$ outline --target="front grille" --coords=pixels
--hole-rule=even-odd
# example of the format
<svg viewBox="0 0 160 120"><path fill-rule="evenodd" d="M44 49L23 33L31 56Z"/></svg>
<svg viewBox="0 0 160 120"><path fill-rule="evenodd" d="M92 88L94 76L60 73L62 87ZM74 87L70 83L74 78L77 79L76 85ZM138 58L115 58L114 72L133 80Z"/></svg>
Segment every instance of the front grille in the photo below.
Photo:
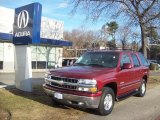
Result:
<svg viewBox="0 0 160 120"><path fill-rule="evenodd" d="M52 81L50 85L54 87L65 89L73 90L77 90L78 88L77 84L78 86L77 82L78 84L78 80L73 78L59 77L55 76L51 76L51 78L53 81L53 83Z"/></svg>
<svg viewBox="0 0 160 120"><path fill-rule="evenodd" d="M56 80L58 81L63 80L63 82L78 83L77 82L79 81L76 79L63 77L51 76L51 79Z"/></svg>
<svg viewBox="0 0 160 120"><path fill-rule="evenodd" d="M66 85L62 85L52 82L51 81L51 86L52 86L60 88L68 89L75 90L77 89L77 86Z"/></svg>

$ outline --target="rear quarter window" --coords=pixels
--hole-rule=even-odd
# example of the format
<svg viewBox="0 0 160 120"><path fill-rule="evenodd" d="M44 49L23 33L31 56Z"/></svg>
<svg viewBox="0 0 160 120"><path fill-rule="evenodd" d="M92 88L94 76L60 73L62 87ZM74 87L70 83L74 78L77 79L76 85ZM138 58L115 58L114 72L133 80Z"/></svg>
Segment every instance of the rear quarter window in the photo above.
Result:
<svg viewBox="0 0 160 120"><path fill-rule="evenodd" d="M143 66L149 66L149 62L148 61L144 56L142 53L138 53L140 59Z"/></svg>
<svg viewBox="0 0 160 120"><path fill-rule="evenodd" d="M140 65L138 58L136 54L131 54L132 59L133 61L134 67L139 67Z"/></svg>

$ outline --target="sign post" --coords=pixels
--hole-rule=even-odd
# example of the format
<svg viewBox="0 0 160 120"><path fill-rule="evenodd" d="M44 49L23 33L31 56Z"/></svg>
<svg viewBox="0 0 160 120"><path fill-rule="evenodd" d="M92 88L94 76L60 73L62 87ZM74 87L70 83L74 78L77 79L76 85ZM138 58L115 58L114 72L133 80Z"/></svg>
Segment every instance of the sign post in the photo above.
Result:
<svg viewBox="0 0 160 120"><path fill-rule="evenodd" d="M31 4L17 8L15 10L14 26L13 27L14 31L13 32L13 43L15 46L15 84L18 89L25 91L31 92L32 90L32 75L31 56L31 50L30 45L33 44L39 44L40 42L40 34L41 16L41 12L42 8L41 4L37 3L33 3Z"/></svg>
<svg viewBox="0 0 160 120"><path fill-rule="evenodd" d="M31 50L29 45L18 45L20 46L15 46L15 82L16 88L17 88L24 91L31 92L32 90L32 74L31 59Z"/></svg>

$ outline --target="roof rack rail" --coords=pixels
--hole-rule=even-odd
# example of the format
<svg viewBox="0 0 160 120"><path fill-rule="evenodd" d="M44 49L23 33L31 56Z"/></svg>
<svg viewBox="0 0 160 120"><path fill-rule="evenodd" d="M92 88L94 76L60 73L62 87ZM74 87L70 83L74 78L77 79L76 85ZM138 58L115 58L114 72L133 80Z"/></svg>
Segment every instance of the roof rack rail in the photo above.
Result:
<svg viewBox="0 0 160 120"><path fill-rule="evenodd" d="M95 48L91 49L87 49L87 51L123 51L130 52L134 52L134 50L133 49L129 49L125 48L126 49L118 48L110 48L112 47L108 48L110 47L103 49Z"/></svg>

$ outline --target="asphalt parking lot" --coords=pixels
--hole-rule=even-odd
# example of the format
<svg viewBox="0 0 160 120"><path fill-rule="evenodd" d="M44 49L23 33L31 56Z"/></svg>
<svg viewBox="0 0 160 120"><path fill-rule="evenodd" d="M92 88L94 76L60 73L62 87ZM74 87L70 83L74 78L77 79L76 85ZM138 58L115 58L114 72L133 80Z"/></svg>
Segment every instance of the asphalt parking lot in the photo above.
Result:
<svg viewBox="0 0 160 120"><path fill-rule="evenodd" d="M160 86L158 86L154 88L148 90L145 97L142 98L136 97L133 96L122 101L118 102L116 102L115 106L111 114L107 116L102 116L91 114L86 115L85 117L81 118L81 120L160 120Z"/></svg>
<svg viewBox="0 0 160 120"><path fill-rule="evenodd" d="M0 86L5 85L14 85L15 83L15 74L13 73L0 73ZM33 76L32 80L33 78L32 82L33 84L37 84L38 85L43 83L45 81L43 79L45 72L36 72L38 73L33 73L32 76Z"/></svg>

